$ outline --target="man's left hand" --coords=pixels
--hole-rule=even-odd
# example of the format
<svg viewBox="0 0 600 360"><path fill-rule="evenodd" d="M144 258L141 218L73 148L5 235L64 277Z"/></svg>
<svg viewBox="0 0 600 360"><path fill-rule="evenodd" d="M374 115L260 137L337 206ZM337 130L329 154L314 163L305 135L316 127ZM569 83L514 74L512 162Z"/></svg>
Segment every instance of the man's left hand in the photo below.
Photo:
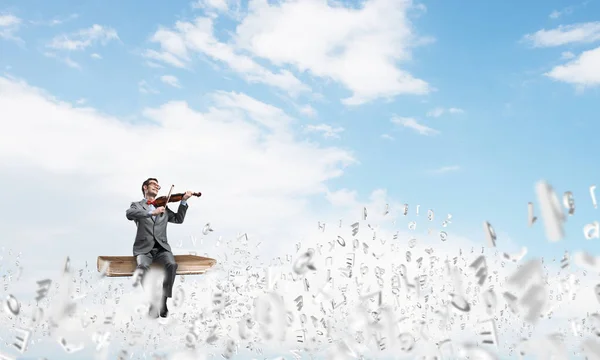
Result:
<svg viewBox="0 0 600 360"><path fill-rule="evenodd" d="M192 195L192 191L186 191L183 196L182 199L184 201L185 201L191 197Z"/></svg>

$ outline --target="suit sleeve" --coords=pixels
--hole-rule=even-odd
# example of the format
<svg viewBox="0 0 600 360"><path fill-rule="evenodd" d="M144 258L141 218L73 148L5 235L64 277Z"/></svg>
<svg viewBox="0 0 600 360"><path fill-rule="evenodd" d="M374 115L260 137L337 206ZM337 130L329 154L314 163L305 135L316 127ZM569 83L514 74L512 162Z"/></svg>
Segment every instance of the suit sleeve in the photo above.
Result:
<svg viewBox="0 0 600 360"><path fill-rule="evenodd" d="M168 214L168 222L179 224L183 223L186 213L188 206L187 204L181 204L180 202L177 213L174 212L167 207L166 206L166 210Z"/></svg>
<svg viewBox="0 0 600 360"><path fill-rule="evenodd" d="M137 203L133 202L132 202L129 209L126 210L126 218L129 220L137 220L150 217L150 213L145 210L138 205Z"/></svg>

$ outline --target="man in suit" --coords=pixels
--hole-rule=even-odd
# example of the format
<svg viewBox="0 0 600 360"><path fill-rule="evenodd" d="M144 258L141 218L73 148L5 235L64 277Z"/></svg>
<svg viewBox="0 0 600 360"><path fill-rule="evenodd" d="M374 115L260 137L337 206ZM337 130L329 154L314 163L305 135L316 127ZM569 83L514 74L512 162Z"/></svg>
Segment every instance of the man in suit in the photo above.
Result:
<svg viewBox="0 0 600 360"><path fill-rule="evenodd" d="M192 195L192 191L187 191L180 202L177 213L173 212L167 207L155 207L153 203L160 189L157 178L148 178L142 185L143 200L136 202L132 202L130 208L126 210L126 218L135 222L137 228L137 232L133 246L133 254L136 259L138 272L140 272L141 281L143 285L144 275L148 270L153 262L164 264L165 274L163 285L163 291L160 312L160 317L168 317L167 298L172 297L172 290L178 266L175 261L172 251L167 239L167 222L179 224L183 223L188 206L186 202ZM151 316L157 318L159 314L152 303L149 310Z"/></svg>

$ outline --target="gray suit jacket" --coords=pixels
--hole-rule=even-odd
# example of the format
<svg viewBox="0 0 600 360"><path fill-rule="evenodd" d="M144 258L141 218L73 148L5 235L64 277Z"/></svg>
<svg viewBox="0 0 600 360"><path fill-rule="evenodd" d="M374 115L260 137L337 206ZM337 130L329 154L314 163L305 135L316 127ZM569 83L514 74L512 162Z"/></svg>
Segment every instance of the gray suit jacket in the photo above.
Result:
<svg viewBox="0 0 600 360"><path fill-rule="evenodd" d="M171 251L171 247L168 243L167 236L167 222L180 224L183 223L188 205L180 204L176 214L167 207L165 213L156 216L154 221L149 213L149 208L145 200L137 202L132 202L130 208L126 210L126 218L135 222L137 227L137 231L133 248L133 256L150 253L154 245L154 240L158 241L166 250Z"/></svg>

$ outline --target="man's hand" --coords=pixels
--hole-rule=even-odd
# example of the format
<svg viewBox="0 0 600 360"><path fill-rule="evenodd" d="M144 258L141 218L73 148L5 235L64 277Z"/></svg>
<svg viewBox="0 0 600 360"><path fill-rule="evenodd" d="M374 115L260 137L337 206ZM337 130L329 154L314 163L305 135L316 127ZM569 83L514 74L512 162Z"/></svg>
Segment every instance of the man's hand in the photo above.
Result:
<svg viewBox="0 0 600 360"><path fill-rule="evenodd" d="M155 216L157 215L165 212L165 208L166 207L162 206L157 208L151 213L154 217Z"/></svg>
<svg viewBox="0 0 600 360"><path fill-rule="evenodd" d="M184 201L188 199L192 196L192 191L186 191L183 196L182 199Z"/></svg>

